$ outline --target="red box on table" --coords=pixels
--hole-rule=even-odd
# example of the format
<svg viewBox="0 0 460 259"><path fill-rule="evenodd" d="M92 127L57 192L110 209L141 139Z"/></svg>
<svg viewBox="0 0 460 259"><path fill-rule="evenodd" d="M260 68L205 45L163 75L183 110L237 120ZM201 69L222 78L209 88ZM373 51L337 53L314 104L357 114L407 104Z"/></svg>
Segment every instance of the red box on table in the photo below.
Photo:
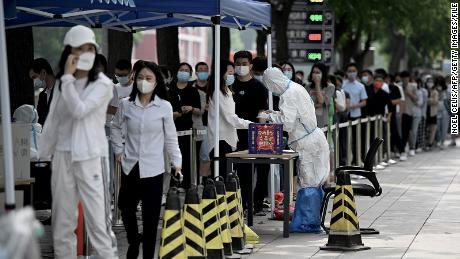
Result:
<svg viewBox="0 0 460 259"><path fill-rule="evenodd" d="M283 124L257 123L251 123L249 126L248 142L248 146L249 154L271 154L278 155L282 154L283 150Z"/></svg>

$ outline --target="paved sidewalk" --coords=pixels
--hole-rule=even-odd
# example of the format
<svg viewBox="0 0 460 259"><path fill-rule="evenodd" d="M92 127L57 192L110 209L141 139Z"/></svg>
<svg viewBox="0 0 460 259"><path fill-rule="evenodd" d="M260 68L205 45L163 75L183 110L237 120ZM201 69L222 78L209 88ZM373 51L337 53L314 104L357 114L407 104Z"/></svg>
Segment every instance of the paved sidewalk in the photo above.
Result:
<svg viewBox="0 0 460 259"><path fill-rule="evenodd" d="M283 257L292 259L297 258L460 258L460 148L418 154L406 162L401 162L378 172L377 176L383 188L383 194L377 198L356 197L356 201L361 227L371 226L381 231L380 235L374 235L362 236L364 244L371 247L371 250L345 253L322 251L318 247L327 243L327 234L291 234L290 238L286 239L281 237L281 223L272 221L256 223L254 227L257 233L261 235L261 242L250 258L262 258L266 259ZM329 212L333 203L330 202Z"/></svg>
<svg viewBox="0 0 460 259"><path fill-rule="evenodd" d="M286 259L305 258L460 258L460 148L418 154L405 162L401 162L378 172L377 176L383 188L383 194L377 198L356 197L356 201L361 227L371 226L380 230L381 235L362 236L363 242L372 250L344 253L325 251L320 251L318 247L327 243L327 234L291 234L289 238L282 238L282 222L269 220L265 217L254 217L254 229L260 236L260 242L248 258L278 259L282 256ZM127 246L126 236L123 228L116 228L120 258L125 258ZM52 258L51 234L48 227L46 237L41 241L44 258ZM329 213L333 202L330 202ZM326 221L329 222L329 214Z"/></svg>

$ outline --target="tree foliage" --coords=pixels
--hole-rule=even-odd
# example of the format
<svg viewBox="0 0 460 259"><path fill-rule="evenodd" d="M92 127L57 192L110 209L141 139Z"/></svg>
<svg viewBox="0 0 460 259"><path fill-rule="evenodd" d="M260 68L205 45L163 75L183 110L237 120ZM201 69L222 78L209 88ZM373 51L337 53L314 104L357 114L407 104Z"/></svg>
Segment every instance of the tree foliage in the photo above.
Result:
<svg viewBox="0 0 460 259"><path fill-rule="evenodd" d="M409 0L405 1L395 0L374 0L360 1L338 0L329 0L328 5L334 10L336 22L336 47L342 55L342 65L349 62L351 58L362 65L362 57L369 51L370 43L374 41L379 41L383 43L385 52L390 56L390 71L399 69L399 62L407 53L410 66L428 65L426 61L431 61L447 50L449 37L449 0ZM364 41L364 47L361 46Z"/></svg>

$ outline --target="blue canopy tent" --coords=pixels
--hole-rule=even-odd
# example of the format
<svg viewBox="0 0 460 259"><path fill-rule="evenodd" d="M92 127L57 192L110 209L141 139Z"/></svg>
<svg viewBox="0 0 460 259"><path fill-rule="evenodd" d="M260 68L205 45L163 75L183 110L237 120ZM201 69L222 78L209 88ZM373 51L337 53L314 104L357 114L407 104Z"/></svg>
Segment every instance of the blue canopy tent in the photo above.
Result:
<svg viewBox="0 0 460 259"><path fill-rule="evenodd" d="M192 27L213 26L216 35L214 59L215 71L220 71L220 27L223 26L242 30L248 28L267 31L268 64L270 68L272 62L271 53L271 4L250 0L202 0L198 1L182 0L75 0L69 1L47 0L16 0L16 18L6 20L4 25L3 10L0 8L0 56L6 57L6 52L4 30L6 29L30 26L46 26L67 27L79 24L95 28L104 28L129 32L134 32L171 26ZM1 59L0 81L2 92L2 107L5 148L7 143L6 137L11 141L10 117L8 92L7 65L6 58ZM11 155L11 162L7 159L5 164L6 168L5 173L11 175L5 176L6 182L13 187L13 168ZM218 110L219 104L218 91L215 91L216 109L216 143L219 143L219 114ZM6 205L14 205L14 187L6 188L7 194ZM215 175L218 175L218 160L215 160ZM219 155L219 148L216 144L215 157ZM215 73L215 81L219 82L219 74ZM272 97L270 93L269 105L272 109ZM272 191L273 189L273 169L272 171ZM5 153L10 151L5 149Z"/></svg>

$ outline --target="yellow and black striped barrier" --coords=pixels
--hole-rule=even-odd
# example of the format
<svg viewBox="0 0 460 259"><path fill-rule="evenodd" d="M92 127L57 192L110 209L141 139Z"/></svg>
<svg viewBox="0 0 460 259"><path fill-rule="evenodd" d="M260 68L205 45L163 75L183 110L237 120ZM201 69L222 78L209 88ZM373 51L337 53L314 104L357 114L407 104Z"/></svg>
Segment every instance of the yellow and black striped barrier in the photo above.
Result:
<svg viewBox="0 0 460 259"><path fill-rule="evenodd" d="M197 188L193 186L187 190L184 206L183 215L183 221L185 240L185 249L186 255L188 259L206 259L206 244L204 234L204 228L202 212L200 203L200 199Z"/></svg>
<svg viewBox="0 0 460 259"><path fill-rule="evenodd" d="M163 225L160 244L159 259L186 259L185 248L185 239L183 233L183 229L181 219L181 209L180 202L179 198L177 194L177 188L172 187L169 192L167 198L165 210L163 218Z"/></svg>
<svg viewBox="0 0 460 259"><path fill-rule="evenodd" d="M240 181L238 176L235 172L232 176L236 179L237 185L237 194L239 209L240 220L241 228L243 231L243 239L244 249L237 252L240 254L251 254L253 247L254 249L254 245L247 242L247 238L245 230L246 229L246 225L244 219L244 209L242 199L241 188Z"/></svg>
<svg viewBox="0 0 460 259"><path fill-rule="evenodd" d="M230 231L230 226L228 213L228 209L226 199L226 193L225 184L223 181L223 177L218 176L216 179L215 183L217 195L217 204L218 208L221 227L222 235L222 239L224 248L224 252L225 256L230 256L233 254L232 245L232 237Z"/></svg>
<svg viewBox="0 0 460 259"><path fill-rule="evenodd" d="M331 216L330 229L328 239L328 243L324 246L320 247L321 250L344 251L357 251L370 249L370 247L364 246L362 242L359 226L359 220L357 214L354 196L349 174L347 171L340 171L337 176L337 183L336 187L332 213Z"/></svg>
<svg viewBox="0 0 460 259"><path fill-rule="evenodd" d="M225 186L226 184L226 200L228 208L230 227L230 231L232 239L232 247L234 251L240 251L244 249L243 231L241 222L241 218L239 208L239 201L237 191L237 181L230 172L227 176Z"/></svg>
<svg viewBox="0 0 460 259"><path fill-rule="evenodd" d="M217 196L215 187L214 182L210 179L208 179L205 184L203 191L202 200L202 208L204 227L205 238L206 242L207 258L211 259L217 259L224 258L224 250L222 238L221 233L221 226L220 222L218 209L217 204Z"/></svg>

